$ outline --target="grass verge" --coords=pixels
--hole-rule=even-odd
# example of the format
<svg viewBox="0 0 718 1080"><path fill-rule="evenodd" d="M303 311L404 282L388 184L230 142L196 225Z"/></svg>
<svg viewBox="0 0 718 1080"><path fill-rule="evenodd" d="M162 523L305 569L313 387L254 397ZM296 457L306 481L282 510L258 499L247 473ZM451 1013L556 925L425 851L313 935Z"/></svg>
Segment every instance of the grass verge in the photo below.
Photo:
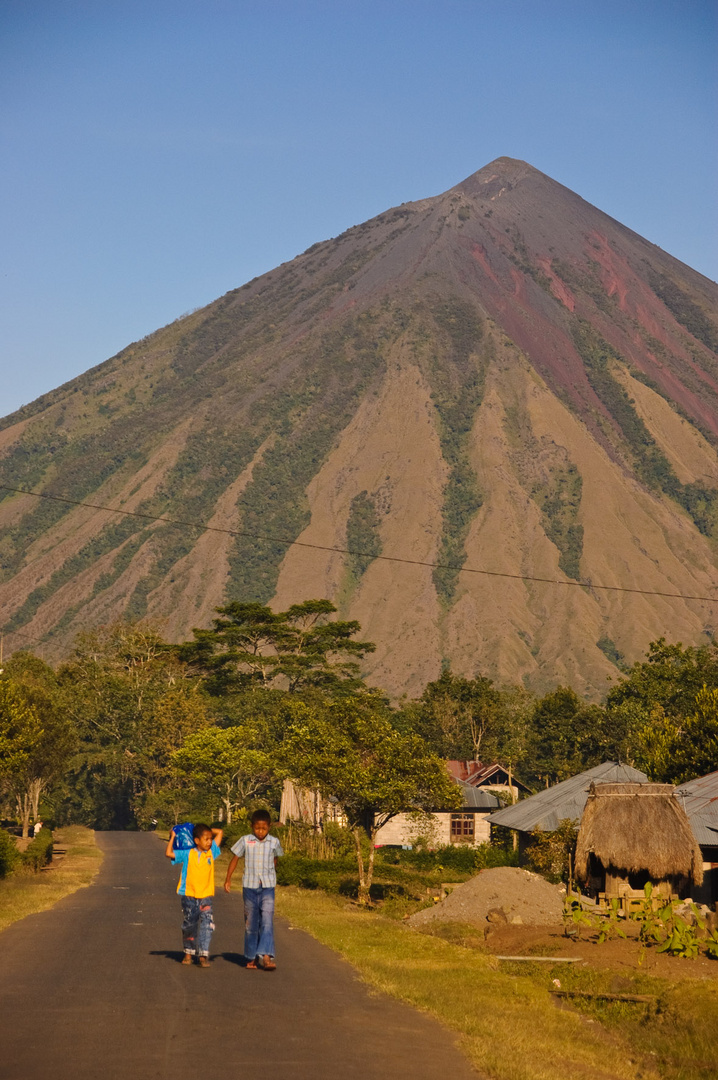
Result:
<svg viewBox="0 0 718 1080"><path fill-rule="evenodd" d="M288 887L278 889L278 912L347 959L370 986L430 1013L458 1035L461 1049L480 1072L491 1080L554 1080L558 1076L596 1080L690 1080L718 1074L716 1036L717 999L714 981L673 983L641 977L639 992L654 993L659 1000L657 1008L601 1002L576 1007L549 994L556 977L567 987L567 965L505 965L482 952L438 937L421 934L376 912L364 912L339 897ZM568 976L569 987L601 992L605 977L593 970L575 965Z"/></svg>
<svg viewBox="0 0 718 1080"><path fill-rule="evenodd" d="M0 931L28 915L48 909L62 898L91 883L98 872L102 856L91 830L81 826L70 826L55 831L55 844L67 847L66 855L57 865L38 873L23 870L19 870L0 882Z"/></svg>

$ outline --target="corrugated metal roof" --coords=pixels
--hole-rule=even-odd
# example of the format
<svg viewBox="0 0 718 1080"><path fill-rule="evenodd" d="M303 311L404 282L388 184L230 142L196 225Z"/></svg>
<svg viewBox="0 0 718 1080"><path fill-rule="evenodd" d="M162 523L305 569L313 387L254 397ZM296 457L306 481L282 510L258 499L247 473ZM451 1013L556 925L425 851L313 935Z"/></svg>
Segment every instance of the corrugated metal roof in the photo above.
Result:
<svg viewBox="0 0 718 1080"><path fill-rule="evenodd" d="M487 810L496 810L500 808L504 805L500 799L494 794L484 789L475 787L470 783L464 781L456 780L457 784L461 788L463 796L463 806L467 808Z"/></svg>
<svg viewBox="0 0 718 1080"><path fill-rule="evenodd" d="M718 771L690 781L676 788L676 795L680 799L689 818L698 843L703 846L718 846Z"/></svg>
<svg viewBox="0 0 718 1080"><path fill-rule="evenodd" d="M489 817L491 823L526 832L536 829L550 831L556 828L562 820L569 819L579 823L586 803L590 786L593 781L625 783L630 782L646 782L648 778L644 773L629 766L608 761L544 790L512 806L503 808Z"/></svg>

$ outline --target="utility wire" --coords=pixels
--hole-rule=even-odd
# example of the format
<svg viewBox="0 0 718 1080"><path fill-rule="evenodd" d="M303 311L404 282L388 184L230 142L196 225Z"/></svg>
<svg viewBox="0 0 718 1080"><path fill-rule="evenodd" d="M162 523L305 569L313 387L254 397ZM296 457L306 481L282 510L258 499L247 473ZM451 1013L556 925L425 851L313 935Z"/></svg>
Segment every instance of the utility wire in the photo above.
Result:
<svg viewBox="0 0 718 1080"><path fill-rule="evenodd" d="M217 527L206 524L124 510L48 494L29 491L0 484L0 490L26 495L70 505L132 517L154 523L161 523L184 528L189 527L205 532L212 532L277 544L288 547L295 546L315 550L354 556L407 565L481 575L513 580L578 587L583 589L661 597L666 598L718 603L718 597L698 596L627 587L604 585L567 579L561 579L509 573L449 564L437 563L394 556L355 551L355 550Z"/></svg>

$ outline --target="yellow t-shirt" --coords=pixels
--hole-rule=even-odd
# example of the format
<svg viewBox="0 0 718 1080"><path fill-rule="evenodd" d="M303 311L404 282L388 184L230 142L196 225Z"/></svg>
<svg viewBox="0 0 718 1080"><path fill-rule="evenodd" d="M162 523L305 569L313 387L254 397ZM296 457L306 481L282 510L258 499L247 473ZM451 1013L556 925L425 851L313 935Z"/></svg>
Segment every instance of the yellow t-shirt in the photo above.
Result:
<svg viewBox="0 0 718 1080"><path fill-rule="evenodd" d="M173 862L181 865L181 874L177 889L178 894L200 899L214 895L215 891L214 876L214 860L220 855L220 850L217 844L213 841L210 851L202 852L196 847L175 852Z"/></svg>

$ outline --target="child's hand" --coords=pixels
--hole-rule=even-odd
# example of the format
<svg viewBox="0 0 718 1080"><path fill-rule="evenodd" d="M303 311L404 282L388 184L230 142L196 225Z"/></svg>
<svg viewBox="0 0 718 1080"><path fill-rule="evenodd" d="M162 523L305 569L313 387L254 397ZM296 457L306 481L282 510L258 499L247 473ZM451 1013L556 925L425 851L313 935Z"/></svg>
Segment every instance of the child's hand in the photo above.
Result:
<svg viewBox="0 0 718 1080"><path fill-rule="evenodd" d="M230 893L231 889L231 884L230 880L225 880L224 885L224 890L226 893Z"/></svg>

